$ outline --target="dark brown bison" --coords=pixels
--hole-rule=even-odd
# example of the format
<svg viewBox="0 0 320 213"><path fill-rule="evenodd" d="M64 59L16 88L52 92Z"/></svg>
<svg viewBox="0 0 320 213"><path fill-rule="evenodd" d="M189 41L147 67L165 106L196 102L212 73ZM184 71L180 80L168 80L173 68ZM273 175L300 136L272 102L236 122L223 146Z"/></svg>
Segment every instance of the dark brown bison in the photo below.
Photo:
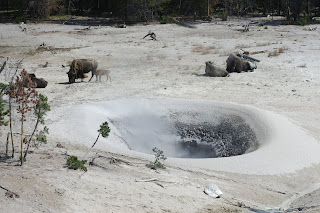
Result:
<svg viewBox="0 0 320 213"><path fill-rule="evenodd" d="M28 74L31 81L35 83L35 87L38 88L45 88L47 86L48 82L42 78L38 78L34 75L36 74ZM24 83L24 87L25 85L27 88L27 84L28 84L26 80Z"/></svg>
<svg viewBox="0 0 320 213"><path fill-rule="evenodd" d="M217 67L212 63L214 62L208 61L204 64L206 64L205 75L212 77L224 77L229 76L229 73L225 70Z"/></svg>
<svg viewBox="0 0 320 213"><path fill-rule="evenodd" d="M30 78L31 78L31 81L36 83L36 88L45 88L47 86L48 82L42 78L37 78L34 76L35 77L30 76L32 74L29 74Z"/></svg>
<svg viewBox="0 0 320 213"><path fill-rule="evenodd" d="M88 73L97 69L98 65L98 64L95 60L83 59L75 59L77 60L73 60L70 66L70 69L68 73L67 72L69 79L69 83L74 83L76 78L81 78L81 80L82 82L85 77L84 73Z"/></svg>
<svg viewBox="0 0 320 213"><path fill-rule="evenodd" d="M241 73L239 72L246 71L252 71L258 67L253 63L240 57L233 54L230 54L227 60L226 59L227 65L227 70L229 73L236 72Z"/></svg>

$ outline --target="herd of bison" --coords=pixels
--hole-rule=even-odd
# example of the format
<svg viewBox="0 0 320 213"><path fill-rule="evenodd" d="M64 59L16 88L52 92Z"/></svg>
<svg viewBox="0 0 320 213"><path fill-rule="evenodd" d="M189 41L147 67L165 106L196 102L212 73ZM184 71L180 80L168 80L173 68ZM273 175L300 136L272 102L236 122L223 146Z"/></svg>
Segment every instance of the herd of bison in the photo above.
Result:
<svg viewBox="0 0 320 213"><path fill-rule="evenodd" d="M240 53L236 55L234 54L229 55L226 61L227 65L226 69L219 68L211 61L206 62L205 74L204 75L212 77L225 77L229 76L229 73L235 72L239 73L243 71L252 71L257 68L256 64L251 61L259 61L246 55ZM101 80L101 76L105 75L111 82L110 70L101 69L97 69L98 67L98 62L94 60L86 59L74 59L70 65L70 69L67 73L69 79L69 83L73 83L80 77L81 81L88 76L84 73L92 72L92 75L89 81L96 75L96 81ZM48 83L45 79L36 77L35 74L29 74L31 81L35 83L37 88L45 88Z"/></svg>

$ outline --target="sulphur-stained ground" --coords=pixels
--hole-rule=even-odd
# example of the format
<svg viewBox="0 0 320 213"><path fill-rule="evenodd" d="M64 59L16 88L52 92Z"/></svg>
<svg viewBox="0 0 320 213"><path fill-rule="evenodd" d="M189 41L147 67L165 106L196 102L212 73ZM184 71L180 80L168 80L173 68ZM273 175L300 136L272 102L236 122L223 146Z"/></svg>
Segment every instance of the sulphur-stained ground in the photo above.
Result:
<svg viewBox="0 0 320 213"><path fill-rule="evenodd" d="M0 60L1 64L9 56L9 67L22 60L19 70L23 68L39 77L48 80L48 87L37 90L47 96L52 109L59 109L60 107L127 98L135 99L144 98L167 98L212 100L251 106L276 113L286 118L320 143L320 72L319 68L320 40L319 25L300 26L280 25L270 18L231 19L226 22L219 21L190 23L189 25L165 24L138 25L121 28L110 26L69 25L72 20L63 24L42 24L26 23L24 32L19 24L0 24ZM19 137L15 136L16 151L14 159L4 159L7 127L1 127L0 159L0 212L185 212L296 212L320 212L320 168L319 161L290 173L280 173L271 175L239 173L209 170L194 170L190 168L170 165L165 169L152 170L146 167L149 160L96 149L88 150L88 147L75 141L69 141L48 135L48 144L32 149L23 168L18 166L19 150ZM204 76L205 62L211 60L219 67L225 68L228 54L247 50L253 58L260 59L254 72L231 73L229 77L221 78L212 78ZM110 69L112 81L108 83L103 75L101 84L94 79L68 84L68 65L72 60L78 58L96 59L101 69ZM93 160L86 173L65 168L66 158L71 155L76 155L83 159ZM216 184L224 194L218 199L210 197L203 192L205 185ZM150 29L157 34L157 40L153 41L148 37L143 39ZM243 32L242 24L252 23L248 32ZM6 72L1 72L1 82L6 82ZM62 130L60 135L73 134ZM96 136L88 144L93 144ZM7 190L18 194L11 194ZM54 122L49 119L47 123Z"/></svg>

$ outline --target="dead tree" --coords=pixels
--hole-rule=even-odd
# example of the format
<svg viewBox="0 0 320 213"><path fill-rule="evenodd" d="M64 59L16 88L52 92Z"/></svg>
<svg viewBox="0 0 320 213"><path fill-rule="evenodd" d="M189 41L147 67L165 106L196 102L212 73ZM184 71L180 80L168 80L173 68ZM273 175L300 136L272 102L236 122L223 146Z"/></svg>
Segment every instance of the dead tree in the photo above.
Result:
<svg viewBox="0 0 320 213"><path fill-rule="evenodd" d="M147 35L144 36L143 39L147 37L148 36L150 36L152 40L156 40L156 34L150 30Z"/></svg>

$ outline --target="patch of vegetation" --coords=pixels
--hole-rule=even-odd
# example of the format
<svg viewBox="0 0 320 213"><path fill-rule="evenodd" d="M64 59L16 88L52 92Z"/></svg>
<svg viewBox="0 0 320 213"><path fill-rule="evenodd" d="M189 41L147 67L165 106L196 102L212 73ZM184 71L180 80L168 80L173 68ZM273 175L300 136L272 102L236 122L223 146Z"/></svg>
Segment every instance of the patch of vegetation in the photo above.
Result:
<svg viewBox="0 0 320 213"><path fill-rule="evenodd" d="M108 127L108 122L104 122L104 123L100 125L100 129L98 131L99 134L98 135L95 142L94 143L91 148L93 148L97 142L99 138L100 135L102 135L102 137L107 138L109 136L110 130L109 125Z"/></svg>
<svg viewBox="0 0 320 213"><path fill-rule="evenodd" d="M18 105L17 111L20 115L21 127L20 134L21 138L20 155L21 166L22 166L25 158L23 157L23 153L24 131L24 122L27 121L27 115L31 110L32 112L33 107L40 103L40 101L38 93L35 88L36 88L36 83L32 82L30 78L28 72L23 69L19 76L16 77L16 80L14 84L10 84L10 89L8 92L10 98L14 100Z"/></svg>
<svg viewBox="0 0 320 213"><path fill-rule="evenodd" d="M23 162L26 162L26 158L23 158ZM20 163L22 160L21 159L21 155L19 158Z"/></svg>
<svg viewBox="0 0 320 213"><path fill-rule="evenodd" d="M49 19L52 20L56 21L63 20L67 20L71 19L71 15L56 15L54 16L50 16Z"/></svg>
<svg viewBox="0 0 320 213"><path fill-rule="evenodd" d="M287 48L281 47L283 48L279 48L273 51L268 53L268 57L277 56L281 54L282 52L283 54L286 49L287 51Z"/></svg>
<svg viewBox="0 0 320 213"><path fill-rule="evenodd" d="M101 126L100 124L100 129L98 131L102 136L103 137L105 138L109 136L110 130L109 125L108 127L108 122L104 122Z"/></svg>
<svg viewBox="0 0 320 213"><path fill-rule="evenodd" d="M15 19L15 23L20 24L18 23L25 22L26 22L25 16L17 16Z"/></svg>
<svg viewBox="0 0 320 213"><path fill-rule="evenodd" d="M8 125L8 121L5 120L5 116L7 116L10 112L10 110L9 109L5 109L5 105L6 103L4 99L3 101L3 96L9 89L9 85L1 83L0 84L0 126L5 125L3 126L7 126Z"/></svg>
<svg viewBox="0 0 320 213"><path fill-rule="evenodd" d="M161 19L161 23L160 21L161 24L176 23L176 20L173 18L167 15L166 16L162 16Z"/></svg>
<svg viewBox="0 0 320 213"><path fill-rule="evenodd" d="M69 156L67 159L67 165L68 169L73 169L75 170L80 169L86 172L87 172L87 167L85 165L87 161L88 160L78 160L78 157L76 156Z"/></svg>
<svg viewBox="0 0 320 213"><path fill-rule="evenodd" d="M301 68L306 68L306 64L302 64L297 67Z"/></svg>
<svg viewBox="0 0 320 213"><path fill-rule="evenodd" d="M48 99L45 95L39 94L39 99L38 103L34 106L34 114L36 117L37 118L35 126L30 138L27 143L27 147L24 156L24 158L26 158L30 144L32 140L33 136L37 131L39 123L40 124L45 124L45 122L44 118L47 112L50 111L50 105L47 103ZM37 147L41 144L45 144L47 143L47 139L46 135L49 134L49 128L46 126L44 126L44 129L39 131L35 136L36 136L36 140L34 142L34 146Z"/></svg>
<svg viewBox="0 0 320 213"><path fill-rule="evenodd" d="M248 44L240 44L236 46L235 45L235 49L240 49L248 48L252 47Z"/></svg>
<svg viewBox="0 0 320 213"><path fill-rule="evenodd" d="M219 12L215 15L223 21L227 21L227 16L225 12Z"/></svg>
<svg viewBox="0 0 320 213"><path fill-rule="evenodd" d="M257 47L268 46L272 43L268 42L264 42L262 43L256 43L256 45Z"/></svg>
<svg viewBox="0 0 320 213"><path fill-rule="evenodd" d="M37 54L37 51L33 49L30 49L26 54L26 55L33 56Z"/></svg>
<svg viewBox="0 0 320 213"><path fill-rule="evenodd" d="M201 53L203 55L205 55L211 53L211 49L212 50L216 48L213 46L207 47L201 46L203 45L199 45L195 47L191 50L194 52Z"/></svg>
<svg viewBox="0 0 320 213"><path fill-rule="evenodd" d="M307 15L298 19L297 20L297 24L302 26L309 25L310 24L312 19L311 18L311 17Z"/></svg>
<svg viewBox="0 0 320 213"><path fill-rule="evenodd" d="M155 161L152 163L146 164L147 167L151 169L156 170L158 168L165 169L165 166L163 162L162 164L161 159L164 162L167 158L164 156L163 151L159 149L156 147L155 146L152 150L154 153L155 157Z"/></svg>

